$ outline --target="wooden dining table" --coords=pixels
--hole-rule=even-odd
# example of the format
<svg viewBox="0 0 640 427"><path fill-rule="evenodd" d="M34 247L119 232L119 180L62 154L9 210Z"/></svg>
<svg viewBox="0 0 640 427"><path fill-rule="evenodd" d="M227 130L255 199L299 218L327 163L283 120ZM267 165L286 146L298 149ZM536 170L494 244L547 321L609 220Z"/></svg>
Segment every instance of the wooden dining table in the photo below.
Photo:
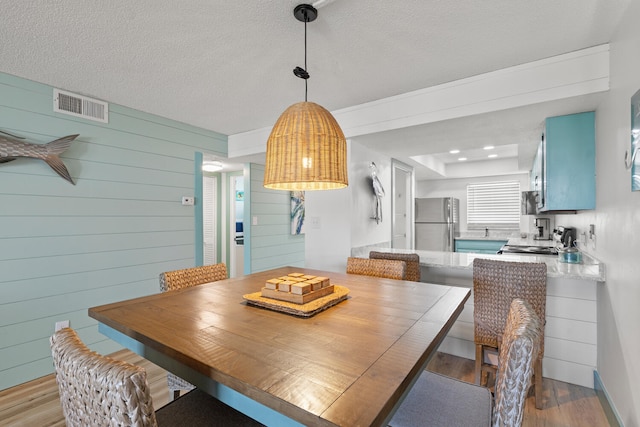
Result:
<svg viewBox="0 0 640 427"><path fill-rule="evenodd" d="M266 425L351 426L379 426L387 423L457 318L470 294L469 288L386 279L292 267L285 267L249 275L90 308L89 315L98 321L101 332L150 361L176 374ZM301 317L248 304L243 295L260 291L266 281L294 272L329 277L332 283L349 289L348 298L310 317Z"/></svg>

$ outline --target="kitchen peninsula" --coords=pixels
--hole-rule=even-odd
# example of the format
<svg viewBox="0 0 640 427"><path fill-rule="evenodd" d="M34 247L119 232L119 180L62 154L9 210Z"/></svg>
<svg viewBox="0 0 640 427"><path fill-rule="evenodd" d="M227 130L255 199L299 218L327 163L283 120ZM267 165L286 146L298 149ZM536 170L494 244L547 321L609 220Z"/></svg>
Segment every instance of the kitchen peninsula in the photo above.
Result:
<svg viewBox="0 0 640 427"><path fill-rule="evenodd" d="M529 262L543 262L547 264L547 299L545 334L544 377L592 388L594 387L594 372L597 362L597 286L602 286L605 279L605 266L597 260L585 254L581 264L559 263L556 256L519 255L513 254L485 254L391 249L379 246L352 248L351 255L367 258L370 250L403 253L415 253L420 256L421 278L423 282L442 284L472 288L473 259L478 258L486 258L506 261ZM475 359L473 315L473 297L467 301L463 311L440 347L439 351L470 359Z"/></svg>

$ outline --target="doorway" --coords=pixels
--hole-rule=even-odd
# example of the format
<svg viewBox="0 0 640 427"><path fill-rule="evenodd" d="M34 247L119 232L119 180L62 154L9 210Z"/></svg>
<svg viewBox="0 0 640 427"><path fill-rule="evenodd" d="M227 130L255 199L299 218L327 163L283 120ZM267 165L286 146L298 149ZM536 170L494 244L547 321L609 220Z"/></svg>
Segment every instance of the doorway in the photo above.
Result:
<svg viewBox="0 0 640 427"><path fill-rule="evenodd" d="M238 277L244 275L244 225L243 221L244 217L244 176L239 174L235 175L229 174L229 222L228 227L229 231L229 273L230 277Z"/></svg>
<svg viewBox="0 0 640 427"><path fill-rule="evenodd" d="M244 213L244 189L243 166L240 162L234 164L220 161L218 155L196 152L195 189L196 262L196 266L213 264L223 261L227 266L227 270L230 277L236 277L244 274L244 238L242 217ZM203 165L217 162L221 168L214 171L202 171Z"/></svg>
<svg viewBox="0 0 640 427"><path fill-rule="evenodd" d="M395 159L392 159L392 225L391 229L392 233L392 248L403 249L414 249L414 207L413 203L414 197L414 171L412 167Z"/></svg>

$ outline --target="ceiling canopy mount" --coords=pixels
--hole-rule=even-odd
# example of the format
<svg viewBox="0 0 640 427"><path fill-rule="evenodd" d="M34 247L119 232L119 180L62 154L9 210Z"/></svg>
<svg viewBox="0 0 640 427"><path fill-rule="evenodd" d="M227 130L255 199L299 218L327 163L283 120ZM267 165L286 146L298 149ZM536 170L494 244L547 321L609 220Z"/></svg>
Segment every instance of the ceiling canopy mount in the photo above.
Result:
<svg viewBox="0 0 640 427"><path fill-rule="evenodd" d="M317 10L312 5L306 4L300 4L294 8L294 15L299 21L307 23L308 22L312 22L316 19L318 14Z"/></svg>

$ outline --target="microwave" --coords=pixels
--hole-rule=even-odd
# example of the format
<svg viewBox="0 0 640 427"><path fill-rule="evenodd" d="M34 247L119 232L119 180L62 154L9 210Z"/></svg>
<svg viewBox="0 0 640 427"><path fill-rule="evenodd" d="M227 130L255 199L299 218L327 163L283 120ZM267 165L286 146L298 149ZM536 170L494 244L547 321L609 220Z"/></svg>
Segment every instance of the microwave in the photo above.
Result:
<svg viewBox="0 0 640 427"><path fill-rule="evenodd" d="M537 191L523 191L521 199L521 215L535 215L539 213L538 211L537 202L539 195Z"/></svg>

